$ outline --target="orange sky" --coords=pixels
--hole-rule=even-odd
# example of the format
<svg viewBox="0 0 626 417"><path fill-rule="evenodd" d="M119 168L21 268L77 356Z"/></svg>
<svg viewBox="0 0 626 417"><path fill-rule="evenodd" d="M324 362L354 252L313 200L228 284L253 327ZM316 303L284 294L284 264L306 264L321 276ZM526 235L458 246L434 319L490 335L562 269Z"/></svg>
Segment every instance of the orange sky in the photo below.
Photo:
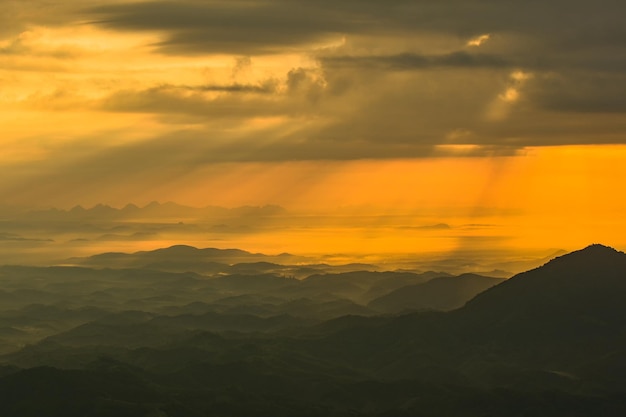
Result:
<svg viewBox="0 0 626 417"><path fill-rule="evenodd" d="M618 40L609 41L586 23L588 11L582 2L568 2L569 20L563 23L549 6L514 1L505 8L479 0L461 16L452 2L417 11L411 1L360 8L353 2L269 1L242 8L239 0L207 2L65 0L58 2L7 2L0 5L0 206L44 207L144 204L154 200L198 206L282 205L291 215L325 217L309 227L305 216L287 231L238 237L231 242L259 250L381 252L447 249L470 245L513 248L576 247L594 242L624 246L626 199L620 191L626 177L626 77L620 69L626 46ZM605 28L624 29L615 4L595 10ZM431 231L423 226L447 223L453 232ZM546 16L546 23L527 16Z"/></svg>

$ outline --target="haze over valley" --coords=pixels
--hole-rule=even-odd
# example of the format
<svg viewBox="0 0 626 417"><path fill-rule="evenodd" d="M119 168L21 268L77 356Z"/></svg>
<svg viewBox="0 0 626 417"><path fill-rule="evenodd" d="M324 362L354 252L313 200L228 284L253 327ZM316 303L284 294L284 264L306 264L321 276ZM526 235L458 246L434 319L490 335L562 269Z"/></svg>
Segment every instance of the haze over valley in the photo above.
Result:
<svg viewBox="0 0 626 417"><path fill-rule="evenodd" d="M182 245L132 253L106 253L71 260L75 266L1 266L0 357L0 409L4 415L95 416L127 415L132 416L269 415L424 415L479 416L497 414L552 416L590 415L617 416L626 411L625 332L626 254L598 244L554 258L537 268L506 278L466 273L387 271L365 264L338 265L302 263L308 259L288 254L266 255L233 249L197 248Z"/></svg>
<svg viewBox="0 0 626 417"><path fill-rule="evenodd" d="M132 252L157 249L177 245L188 245L202 248L207 246L224 249L238 248L257 253L276 254L293 253L292 263L302 264L325 263L336 265L357 263L368 264L368 269L402 269L410 271L443 270L451 273L484 272L506 277L538 265L572 247L557 247L541 244L518 247L502 238L508 226L494 223L460 223L462 219L446 217L444 212L438 216L414 216L401 211L390 212L383 216L366 211L358 215L350 208L334 212L306 212L286 209L279 206L245 206L233 208L210 206L200 208L168 203L152 202L142 207L132 204L117 208L102 204L86 208L77 205L70 209L0 208L0 223L3 231L0 235L0 263L35 265L71 265L74 257L84 257L105 252ZM485 221L494 220L487 216L465 221Z"/></svg>

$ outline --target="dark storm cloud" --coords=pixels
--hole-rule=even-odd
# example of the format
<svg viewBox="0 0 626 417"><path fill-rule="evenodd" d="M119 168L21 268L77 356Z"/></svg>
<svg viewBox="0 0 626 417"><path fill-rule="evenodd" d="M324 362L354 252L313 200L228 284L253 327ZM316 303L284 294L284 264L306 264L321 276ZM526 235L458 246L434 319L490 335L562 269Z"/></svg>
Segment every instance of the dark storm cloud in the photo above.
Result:
<svg viewBox="0 0 626 417"><path fill-rule="evenodd" d="M229 82L192 85L144 84L108 94L94 106L104 111L156 114L170 132L188 121L200 129L172 133L141 144L147 148L135 152L182 157L189 152L200 165L212 161L418 157L438 155L438 145L477 145L468 155L510 154L525 146L579 143L625 143L626 127L618 116L626 111L626 27L623 23L626 5L623 1L455 0L248 0L104 2L94 1L87 3L69 2L46 18L41 10L33 15L32 24L82 18L112 31L154 33L154 47L159 53L177 55L231 54L242 57ZM249 85L236 71L254 67L254 55L295 52L309 56L312 68L294 68L265 81ZM234 136L225 127L245 127L245 121L256 118L282 118L286 122L275 129L249 130ZM491 38L473 48L467 41L487 33ZM522 82L511 77L516 70L529 76ZM124 148L109 156L111 160L124 159ZM179 141L186 144L175 152L165 149ZM5 54L12 53L19 43L5 45ZM97 167L102 156L95 156L90 166ZM589 116L583 120L572 116L582 113ZM35 10L23 5L22 12ZM336 42L346 36L347 43Z"/></svg>
<svg viewBox="0 0 626 417"><path fill-rule="evenodd" d="M171 2L166 1L135 3L113 6L103 6L92 11L104 17L96 22L112 29L133 30L158 30L167 32L167 38L157 46L164 52L176 54L197 53L224 53L251 54L279 52L286 47L295 47L301 44L319 40L322 35L341 32L346 26L347 22L342 22L342 16L324 9L316 9L315 13L311 14L311 8L301 3L262 1L255 2L235 0L226 2L201 2L193 1Z"/></svg>
<svg viewBox="0 0 626 417"><path fill-rule="evenodd" d="M145 30L166 32L166 39L158 45L166 53L206 53L223 52L245 54L269 52L318 40L329 34L390 34L405 35L432 32L454 34L465 37L485 33L516 33L539 39L553 49L578 50L599 45L623 48L626 35L622 17L626 8L622 1L600 0L595 2L554 0L550 1L462 0L432 1L397 0L393 1L367 0L312 1L306 0L264 0L188 1L156 1L102 6L92 10L100 24L115 29L139 31Z"/></svg>
<svg viewBox="0 0 626 417"><path fill-rule="evenodd" d="M506 68L513 67L540 72L554 71L567 73L578 70L589 72L593 83L601 84L605 72L623 72L626 68L626 30L622 17L626 12L626 3L614 0L580 1L450 0L446 1L380 0L331 0L187 1L152 1L101 6L89 10L98 23L111 29L137 31L159 31L165 37L156 46L161 52L175 54L198 54L227 53L248 55L283 52L293 50L313 52L305 45L341 35L380 36L395 38L406 44L431 34L455 36L460 40L487 33L494 34L493 42L489 41L481 53L472 53L462 50L437 54L422 54L411 51L388 54L327 54L323 51L315 52L327 71L348 67L355 69L372 68L387 70L416 70L441 67L459 68ZM567 103L568 95L544 101L539 104L566 111L586 107L576 102L587 99L583 94ZM620 111L624 104L616 97L602 97L590 91L591 108ZM566 90L576 89L576 83L566 84L571 77L562 82ZM499 37L513 42L498 42Z"/></svg>

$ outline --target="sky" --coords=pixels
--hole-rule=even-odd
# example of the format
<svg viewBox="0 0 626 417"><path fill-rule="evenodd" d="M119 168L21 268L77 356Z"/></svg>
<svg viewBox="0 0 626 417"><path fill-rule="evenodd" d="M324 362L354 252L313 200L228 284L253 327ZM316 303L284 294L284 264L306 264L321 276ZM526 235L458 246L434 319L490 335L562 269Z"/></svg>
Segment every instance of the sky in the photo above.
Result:
<svg viewBox="0 0 626 417"><path fill-rule="evenodd" d="M1 0L0 11L0 206L38 208L138 204L171 201L190 206L280 205L293 215L287 223L301 232L280 235L257 233L244 240L224 242L277 251L293 248L308 252L405 252L466 247L497 248L577 248L596 241L626 249L626 197L623 191L626 169L626 3L615 0L461 0L178 0L174 1L76 0ZM433 225L447 225L446 238L431 239ZM328 220L308 224L312 214Z"/></svg>

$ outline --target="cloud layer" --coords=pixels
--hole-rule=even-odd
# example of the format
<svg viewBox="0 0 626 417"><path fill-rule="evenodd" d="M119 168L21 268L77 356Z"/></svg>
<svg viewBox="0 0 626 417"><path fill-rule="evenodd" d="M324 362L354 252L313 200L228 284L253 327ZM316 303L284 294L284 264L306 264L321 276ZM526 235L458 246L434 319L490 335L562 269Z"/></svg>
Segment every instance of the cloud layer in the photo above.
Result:
<svg viewBox="0 0 626 417"><path fill-rule="evenodd" d="M9 156L0 165L4 179L2 189L9 192L51 177L64 187L75 180L85 186L86 181L113 183L124 178L161 178L163 172L175 175L221 163L230 163L516 155L531 146L626 144L626 27L623 23L626 5L618 1L420 0L267 0L87 1L67 0L58 2L3 2L0 6L0 101L6 133L2 142ZM80 180L71 176L82 171Z"/></svg>
<svg viewBox="0 0 626 417"><path fill-rule="evenodd" d="M188 102L189 115L202 105L207 114L230 112L262 117L268 113L289 117L296 113L324 120L298 135L307 145L328 140L382 142L391 146L413 142L417 148L449 142L453 131L460 129L472 132L462 143L487 144L507 143L516 146L563 144L566 135L572 143L615 143L614 137L603 134L606 117L596 119L590 114L623 113L626 84L626 30L620 18L626 7L617 1L583 2L536 2L475 0L465 1L301 1L268 0L259 2L239 1L211 1L144 2L101 6L89 10L98 25L116 31L159 33L161 38L153 43L155 51L168 55L200 55L223 54L254 56L269 54L299 53L310 57L315 63L309 68L293 68L289 74L277 74L277 78L288 83L293 71L319 71L317 92L299 90L300 95L314 96L318 106L293 104L293 96L276 92L275 97L255 103L238 98L203 100L196 96L177 98ZM562 121L561 114L589 113L589 126L597 124L598 132L593 137ZM145 97L146 112L159 107L158 102L172 100L172 96L147 98L154 90L136 92L137 97ZM509 78L521 70L530 75L522 87ZM376 116L393 107L395 115L386 114L384 120ZM546 133L545 118L555 122ZM622 123L609 121L613 132ZM237 106L227 100L241 101Z"/></svg>

